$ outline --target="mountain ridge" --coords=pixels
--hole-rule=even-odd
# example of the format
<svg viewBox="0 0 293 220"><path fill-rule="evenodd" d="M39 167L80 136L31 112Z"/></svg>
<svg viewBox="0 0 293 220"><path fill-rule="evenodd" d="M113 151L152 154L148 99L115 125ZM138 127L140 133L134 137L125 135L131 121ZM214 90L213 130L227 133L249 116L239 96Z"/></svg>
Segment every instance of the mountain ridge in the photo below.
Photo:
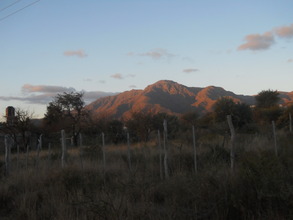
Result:
<svg viewBox="0 0 293 220"><path fill-rule="evenodd" d="M230 91L227 91L221 87L209 86L203 88L199 87L189 87L170 80L160 80L153 84L149 85L144 90L132 90L123 92L113 96L104 97L100 98L86 106L86 109L90 111L94 115L101 115L119 119L122 118L129 118L133 112L139 112L137 111L157 113L162 112L179 116L190 111L196 111L201 114L211 111L215 102L222 97L230 97L235 101L245 103L249 105L254 105L255 101L254 96L236 94ZM291 92L280 92L281 103L293 103L293 91Z"/></svg>

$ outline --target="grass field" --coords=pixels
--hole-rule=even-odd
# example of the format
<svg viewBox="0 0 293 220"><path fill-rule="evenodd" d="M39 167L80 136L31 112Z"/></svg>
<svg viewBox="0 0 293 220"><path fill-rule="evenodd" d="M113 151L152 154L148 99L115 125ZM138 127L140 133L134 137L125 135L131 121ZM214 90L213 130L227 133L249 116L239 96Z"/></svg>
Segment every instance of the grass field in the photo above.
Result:
<svg viewBox="0 0 293 220"><path fill-rule="evenodd" d="M156 141L143 144L131 145L131 171L128 164L127 145L106 146L106 166L103 165L103 156L101 147L93 145L69 149L65 167L61 167L61 155L60 146L53 146L50 155L45 149L37 156L36 152L25 153L18 155L14 152L12 156L10 175L4 175L5 163L3 154L0 159L1 170L0 183L0 219L61 219L207 219L293 219L293 136L284 132L278 134L279 157L275 155L272 138L267 136L245 135L239 135L236 140L236 159L234 172L230 168L230 161L229 142L223 142L223 138L215 136L201 138L197 145L197 152L198 172L195 172L192 144L180 141L169 141L168 163L169 179L161 178L160 171L160 154Z"/></svg>

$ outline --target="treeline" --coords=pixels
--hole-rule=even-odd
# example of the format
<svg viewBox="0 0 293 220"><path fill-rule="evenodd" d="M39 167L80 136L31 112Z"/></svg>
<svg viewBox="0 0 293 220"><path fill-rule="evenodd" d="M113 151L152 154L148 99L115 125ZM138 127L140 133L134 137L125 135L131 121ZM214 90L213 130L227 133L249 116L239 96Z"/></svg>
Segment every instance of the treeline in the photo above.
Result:
<svg viewBox="0 0 293 220"><path fill-rule="evenodd" d="M74 145L77 145L80 134L93 137L105 132L107 141L116 144L126 142L126 133L130 133L132 142L147 142L158 130L163 131L163 121L166 120L168 124L168 138L173 138L182 139L186 138L186 133L190 132L191 126L195 126L197 131L206 129L213 132L222 133L227 133L228 129L227 119L227 115L231 115L233 123L237 133L252 133L267 132L270 128L273 120L278 129L285 129L292 132L292 127L291 116L293 113L293 105L281 106L278 91L266 90L261 92L255 97L256 105L252 106L238 102L229 97L223 97L217 100L211 112L201 115L195 111L186 113L180 116L172 115L165 113L160 113L154 114L150 112L133 112L129 119L113 119L103 115L93 116L90 112L85 109L85 104L83 100L83 93L76 92L59 94L48 105L45 117L39 125L34 124L29 113L18 109L16 112L16 119L13 124L9 124L3 123L1 127L2 133L9 134L16 139L25 150L30 141L31 134L38 136L42 134L49 136L64 129L72 138Z"/></svg>

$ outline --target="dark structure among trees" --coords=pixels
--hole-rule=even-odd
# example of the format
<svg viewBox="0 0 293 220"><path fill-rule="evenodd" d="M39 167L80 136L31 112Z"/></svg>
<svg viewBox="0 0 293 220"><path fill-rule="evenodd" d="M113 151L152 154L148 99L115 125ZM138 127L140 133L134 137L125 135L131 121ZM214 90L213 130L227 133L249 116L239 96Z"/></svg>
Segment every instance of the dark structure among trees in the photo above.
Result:
<svg viewBox="0 0 293 220"><path fill-rule="evenodd" d="M11 106L8 106L6 109L6 121L8 125L12 125L15 121L15 108Z"/></svg>

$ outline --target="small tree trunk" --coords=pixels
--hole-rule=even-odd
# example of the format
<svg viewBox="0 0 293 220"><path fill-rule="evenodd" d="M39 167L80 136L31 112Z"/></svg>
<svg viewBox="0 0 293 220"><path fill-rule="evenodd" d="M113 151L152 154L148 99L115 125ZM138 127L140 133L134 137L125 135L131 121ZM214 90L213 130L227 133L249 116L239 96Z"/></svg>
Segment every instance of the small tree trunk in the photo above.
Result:
<svg viewBox="0 0 293 220"><path fill-rule="evenodd" d="M278 156L278 152L277 141L276 132L275 123L276 122L272 121L272 125L273 133L274 143L275 155Z"/></svg>
<svg viewBox="0 0 293 220"><path fill-rule="evenodd" d="M164 164L165 178L168 179L169 177L168 162L168 154L167 139L167 120L165 119L163 123L164 129Z"/></svg>
<svg viewBox="0 0 293 220"><path fill-rule="evenodd" d="M66 156L67 152L66 151L66 143L65 132L63 129L61 132L61 141L62 149L61 164L63 169L65 165Z"/></svg>
<svg viewBox="0 0 293 220"><path fill-rule="evenodd" d="M193 143L194 157L194 163L195 173L197 173L197 160L196 145L195 134L195 130L194 126L192 126L193 138Z"/></svg>
<svg viewBox="0 0 293 220"><path fill-rule="evenodd" d="M158 139L159 155L159 161L160 177L162 181L163 178L163 173L162 158L162 153L161 138L160 132L158 129Z"/></svg>
<svg viewBox="0 0 293 220"><path fill-rule="evenodd" d="M227 118L228 123L231 134L230 151L230 156L231 168L232 172L234 170L235 160L234 144L235 138L235 131L232 121L231 115L228 115Z"/></svg>

